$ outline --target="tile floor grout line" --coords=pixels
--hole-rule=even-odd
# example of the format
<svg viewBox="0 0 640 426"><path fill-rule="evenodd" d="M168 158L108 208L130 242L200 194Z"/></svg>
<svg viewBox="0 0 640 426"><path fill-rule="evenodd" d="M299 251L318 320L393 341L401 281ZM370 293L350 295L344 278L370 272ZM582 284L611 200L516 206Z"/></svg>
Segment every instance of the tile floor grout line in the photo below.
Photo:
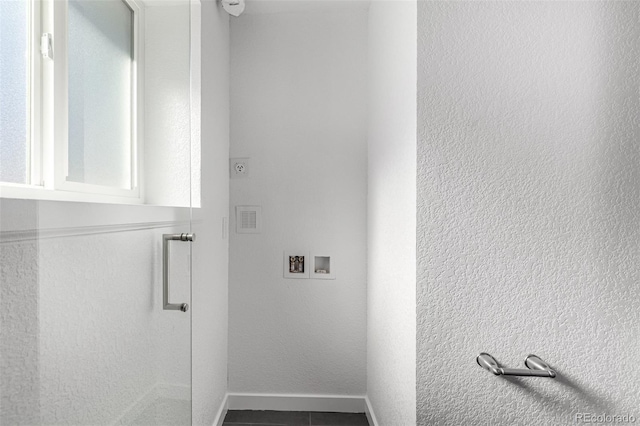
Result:
<svg viewBox="0 0 640 426"><path fill-rule="evenodd" d="M332 425L338 425L342 424L347 425L368 425L368 422L365 416L365 413L351 413L327 412L326 414L332 417L346 416L348 418L337 419L339 418L333 418L329 423L325 423L320 419L320 423L314 423L313 417L312 415L316 412L306 411L307 415L307 424L302 423L300 417L295 421L300 421L300 423L269 423L260 421L258 418L247 419L243 421L243 419L234 419L234 421L225 421L224 424L230 426L237 425L260 426L292 426L296 424L300 426L320 426L326 424L327 426ZM283 414L295 414L295 411L265 410L236 410L240 412L250 412L261 411L267 414L271 412L275 412ZM364 418L353 423L348 422L350 421L346 419L353 416ZM300 415L304 416L304 412L298 412L298 416ZM324 413L316 413L320 415ZM341 423L345 421L347 421L347 423ZM364 422L359 421L364 419ZM231 414L231 411L227 414Z"/></svg>
<svg viewBox="0 0 640 426"><path fill-rule="evenodd" d="M271 426L287 426L286 424L278 423L267 423L241 422L231 422L225 421L222 426L227 425L244 425Z"/></svg>
<svg viewBox="0 0 640 426"><path fill-rule="evenodd" d="M227 425L245 425L266 426L290 426L290 425L283 423L269 423L259 422L259 423L243 421L245 422L234 422L224 421L222 426ZM306 425L301 425L304 426L308 426Z"/></svg>
<svg viewBox="0 0 640 426"><path fill-rule="evenodd" d="M239 425L260 426L287 426L286 424L278 423L263 423L243 422L224 422L223 425Z"/></svg>

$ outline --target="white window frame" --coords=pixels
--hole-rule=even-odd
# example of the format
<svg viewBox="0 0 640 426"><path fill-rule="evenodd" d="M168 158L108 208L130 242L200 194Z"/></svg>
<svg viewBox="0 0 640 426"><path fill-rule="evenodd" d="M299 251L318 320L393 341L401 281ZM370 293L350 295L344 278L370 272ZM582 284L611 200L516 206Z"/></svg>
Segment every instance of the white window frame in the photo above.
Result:
<svg viewBox="0 0 640 426"><path fill-rule="evenodd" d="M144 11L135 0L121 0L133 11L133 42L131 118L131 189L120 188L67 181L68 165L68 65L67 51L68 31L68 0L29 0L30 13L29 32L30 65L29 90L28 95L30 106L27 152L29 171L26 184L0 183L0 198L11 198L143 204L142 175L144 116L143 104L144 52ZM44 32L52 35L53 59L43 59L40 50L40 38Z"/></svg>
<svg viewBox="0 0 640 426"><path fill-rule="evenodd" d="M29 115L29 125L27 131L29 142L28 140L27 170L29 170L27 184L34 185L42 185L42 129L41 125L42 115L42 100L41 96L42 88L42 80L40 71L42 66L42 56L40 53L40 42L42 15L42 9L40 3L36 0L32 0L28 2L29 11L28 14L29 23L28 21L29 34L28 44L30 53L29 57L28 98L30 112Z"/></svg>

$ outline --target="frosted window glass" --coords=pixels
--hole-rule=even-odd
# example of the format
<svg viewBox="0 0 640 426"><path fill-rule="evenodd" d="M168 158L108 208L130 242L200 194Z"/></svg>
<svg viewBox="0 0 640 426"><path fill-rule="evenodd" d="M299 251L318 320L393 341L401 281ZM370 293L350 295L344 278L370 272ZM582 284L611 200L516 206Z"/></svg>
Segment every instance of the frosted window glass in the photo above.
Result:
<svg viewBox="0 0 640 426"><path fill-rule="evenodd" d="M122 0L102 0L96 1L70 0L68 20L69 106L69 122L68 181L107 186L127 189L131 188L132 112L133 12Z"/></svg>
<svg viewBox="0 0 640 426"><path fill-rule="evenodd" d="M16 183L27 183L28 127L28 50L27 1L8 1L0 0L0 181Z"/></svg>

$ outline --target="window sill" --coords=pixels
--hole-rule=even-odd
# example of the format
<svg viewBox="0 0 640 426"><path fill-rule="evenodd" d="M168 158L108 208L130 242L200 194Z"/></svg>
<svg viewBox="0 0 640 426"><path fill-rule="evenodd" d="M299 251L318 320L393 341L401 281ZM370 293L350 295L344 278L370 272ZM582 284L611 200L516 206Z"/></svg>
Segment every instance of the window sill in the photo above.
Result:
<svg viewBox="0 0 640 426"><path fill-rule="evenodd" d="M4 198L45 201L64 201L79 202L138 205L143 204L139 198L114 196L99 194L81 193L49 189L39 186L24 185L20 184L0 183L0 198Z"/></svg>
<svg viewBox="0 0 640 426"><path fill-rule="evenodd" d="M57 191L34 188L13 188L9 190L3 184L0 188L0 242L30 240L41 238L88 235L146 229L167 229L174 228L175 232L189 232L193 210L187 207L150 205L127 203L106 202L100 197L89 197L84 194L53 194ZM63 195L81 196L82 201L73 200Z"/></svg>
<svg viewBox="0 0 640 426"><path fill-rule="evenodd" d="M43 187L19 184L4 183L0 183L0 198L5 199L14 199L44 201L55 201L85 203L110 204L127 205L158 207L187 208L191 206L164 204L160 205L154 204L145 204L142 199L135 197L126 197L101 194L84 193L49 189ZM199 206L194 206L194 208L199 208Z"/></svg>

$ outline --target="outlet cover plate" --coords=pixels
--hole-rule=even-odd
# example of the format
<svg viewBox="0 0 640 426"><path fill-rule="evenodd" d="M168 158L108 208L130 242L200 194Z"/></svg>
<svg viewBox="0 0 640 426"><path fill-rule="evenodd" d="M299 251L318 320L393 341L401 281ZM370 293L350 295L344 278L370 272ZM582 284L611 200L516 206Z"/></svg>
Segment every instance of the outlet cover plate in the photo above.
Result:
<svg viewBox="0 0 640 426"><path fill-rule="evenodd" d="M230 164L229 162L230 170L230 178L246 178L249 176L250 164L250 158L230 158Z"/></svg>

